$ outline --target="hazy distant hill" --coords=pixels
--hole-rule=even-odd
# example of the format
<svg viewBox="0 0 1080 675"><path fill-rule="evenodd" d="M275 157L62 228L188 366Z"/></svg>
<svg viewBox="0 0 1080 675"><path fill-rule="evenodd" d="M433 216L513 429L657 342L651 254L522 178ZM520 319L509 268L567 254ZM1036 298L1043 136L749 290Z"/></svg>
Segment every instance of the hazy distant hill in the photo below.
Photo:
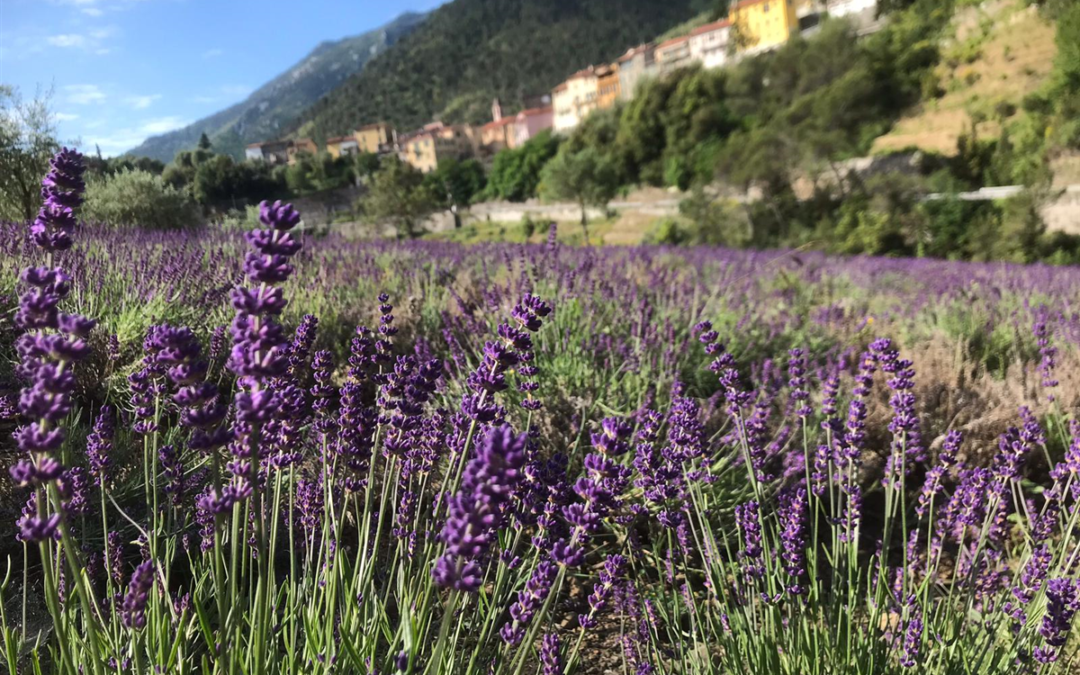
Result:
<svg viewBox="0 0 1080 675"><path fill-rule="evenodd" d="M360 124L386 119L401 128L416 127L438 116L447 121L488 122L492 97L499 96L511 113L520 106L525 96L550 91L553 86L588 64L612 61L633 45L651 39L696 14L710 3L702 0L457 0L434 10L426 22L304 113L296 126L317 137L340 134Z"/></svg>
<svg viewBox="0 0 1080 675"><path fill-rule="evenodd" d="M373 58L413 31L425 21L427 14L406 13L385 26L358 36L320 44L302 61L258 89L244 101L181 129L148 139L128 154L152 157L168 163L178 151L195 147L201 134L205 132L210 136L216 151L241 157L247 143L275 138L282 133L282 129L316 101L363 68Z"/></svg>

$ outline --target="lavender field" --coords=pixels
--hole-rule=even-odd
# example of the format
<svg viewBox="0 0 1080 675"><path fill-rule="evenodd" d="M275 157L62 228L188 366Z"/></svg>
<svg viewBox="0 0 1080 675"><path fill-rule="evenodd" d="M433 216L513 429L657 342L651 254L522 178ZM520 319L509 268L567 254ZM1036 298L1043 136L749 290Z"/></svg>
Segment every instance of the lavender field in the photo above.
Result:
<svg viewBox="0 0 1080 675"><path fill-rule="evenodd" d="M1080 273L1074 268L824 256L813 252L669 248L569 248L551 237L548 246L370 242L309 234L290 205L263 204L260 230L163 232L80 222L82 159L65 150L44 182L46 205L36 222L0 224L0 425L11 478L3 493L7 566L0 599L4 661L9 673L635 673L1062 673L1076 670L1075 614L1080 610L1080 420Z"/></svg>

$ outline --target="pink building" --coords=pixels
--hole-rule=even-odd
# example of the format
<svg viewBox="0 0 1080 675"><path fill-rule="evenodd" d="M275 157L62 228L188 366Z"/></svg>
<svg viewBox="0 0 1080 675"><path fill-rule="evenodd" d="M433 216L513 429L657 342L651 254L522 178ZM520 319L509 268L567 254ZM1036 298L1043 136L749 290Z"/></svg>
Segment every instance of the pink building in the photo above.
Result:
<svg viewBox="0 0 1080 675"><path fill-rule="evenodd" d="M554 127L554 109L550 106L525 110L517 115L514 127L515 138L514 147L519 147L543 131Z"/></svg>

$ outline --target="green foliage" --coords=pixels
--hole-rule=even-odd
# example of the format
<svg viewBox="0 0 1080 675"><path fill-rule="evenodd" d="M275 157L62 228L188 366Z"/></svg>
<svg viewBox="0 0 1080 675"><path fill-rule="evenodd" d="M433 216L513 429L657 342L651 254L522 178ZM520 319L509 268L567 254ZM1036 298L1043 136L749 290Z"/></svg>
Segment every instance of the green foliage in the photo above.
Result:
<svg viewBox="0 0 1080 675"><path fill-rule="evenodd" d="M51 93L39 93L33 100L24 101L17 90L5 85L0 85L0 218L31 220L41 204L40 189L41 176L47 172L49 159L59 147L54 120L49 107Z"/></svg>
<svg viewBox="0 0 1080 675"><path fill-rule="evenodd" d="M118 157L104 158L100 154L86 157L86 163L88 174L113 175L122 170L141 170L157 175L161 175L165 169L165 164L158 160L146 157L136 157L124 155Z"/></svg>
<svg viewBox="0 0 1080 675"><path fill-rule="evenodd" d="M197 167L192 185L192 192L196 200L201 204L235 204L243 202L251 204L280 195L283 189L282 185L272 177L270 167L260 162L250 162L236 163L231 157L224 155L216 155L211 159L202 163Z"/></svg>
<svg viewBox="0 0 1080 675"><path fill-rule="evenodd" d="M573 201L581 206L583 228L588 225L587 206L605 207L618 192L619 185L617 172L609 159L601 155L594 148L586 148L576 152L564 147L544 168L541 179L541 194L549 199Z"/></svg>
<svg viewBox="0 0 1080 675"><path fill-rule="evenodd" d="M354 162L348 157L335 158L325 151L313 155L299 152L294 163L285 170L286 183L290 191L296 194L301 194L336 189L353 182L355 175Z"/></svg>
<svg viewBox="0 0 1080 675"><path fill-rule="evenodd" d="M144 171L124 169L114 175L94 177L87 185L86 198L80 214L87 220L103 222L115 226L138 226L153 229L179 229L193 226L198 223L199 215L197 207L187 193L167 183L163 178Z"/></svg>
<svg viewBox="0 0 1080 675"><path fill-rule="evenodd" d="M528 241L536 232L536 223L527 213L523 215L520 223L520 227L522 235L524 241Z"/></svg>
<svg viewBox="0 0 1080 675"><path fill-rule="evenodd" d="M652 0L623 0L614 8L609 0L456 0L433 11L425 23L305 112L295 126L313 120L317 135L340 135L359 123L386 120L401 128L415 128L437 117L478 124L489 120L490 100L498 96L510 112L524 106L524 96L547 91L585 64L611 62L630 46L649 40L692 15L697 0L675 0L659 3Z"/></svg>
<svg viewBox="0 0 1080 675"><path fill-rule="evenodd" d="M358 177L369 179L377 173L381 165L381 161L378 155L374 153L361 153L354 156L354 169Z"/></svg>
<svg viewBox="0 0 1080 675"><path fill-rule="evenodd" d="M441 161L435 171L427 175L428 187L440 200L448 205L457 207L466 206L485 188L486 180L482 166L477 159L459 160L451 158Z"/></svg>
<svg viewBox="0 0 1080 675"><path fill-rule="evenodd" d="M398 233L399 238L411 238L417 236L419 223L439 209L440 201L421 172L392 155L385 160L370 182L368 194L362 199L360 206L369 221L376 224L391 223Z"/></svg>
<svg viewBox="0 0 1080 675"><path fill-rule="evenodd" d="M520 147L501 151L495 156L483 198L519 202L537 196L541 173L545 165L555 156L559 149L559 142L550 131L543 131Z"/></svg>
<svg viewBox="0 0 1080 675"><path fill-rule="evenodd" d="M1058 51L1049 88L1049 97L1054 103L1054 134L1062 144L1075 148L1080 146L1080 3L1061 3L1057 10L1057 31L1056 40Z"/></svg>
<svg viewBox="0 0 1080 675"><path fill-rule="evenodd" d="M729 200L716 200L699 187L680 203L679 210L681 215L692 224L688 230L685 242L692 245L707 245L731 247L744 247L752 241L753 232L750 220L742 206Z"/></svg>

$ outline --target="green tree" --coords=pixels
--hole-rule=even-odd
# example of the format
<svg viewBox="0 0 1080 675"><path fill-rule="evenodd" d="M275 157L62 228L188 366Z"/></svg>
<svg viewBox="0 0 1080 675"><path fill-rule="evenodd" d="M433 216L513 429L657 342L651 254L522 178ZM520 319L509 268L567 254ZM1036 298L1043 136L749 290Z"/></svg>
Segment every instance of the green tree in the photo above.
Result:
<svg viewBox="0 0 1080 675"><path fill-rule="evenodd" d="M369 179L375 175L379 170L381 165L380 157L374 153L360 153L355 156L354 161L354 168L356 175L365 179Z"/></svg>
<svg viewBox="0 0 1080 675"><path fill-rule="evenodd" d="M541 184L541 193L548 199L573 201L579 205L581 210L581 223L586 243L588 243L588 225L587 206L594 206L605 208L618 192L619 185L618 177L609 160L601 155L595 148L587 148L578 152L560 151L553 160L546 165L542 173Z"/></svg>
<svg viewBox="0 0 1080 675"><path fill-rule="evenodd" d="M212 159L204 162L198 166L192 186L192 194L199 203L206 205L225 205L234 208L242 204L251 204L278 196L285 191L285 186L274 179L268 166L260 162L253 163L249 162L237 163L228 155L217 155Z"/></svg>
<svg viewBox="0 0 1080 675"><path fill-rule="evenodd" d="M335 158L325 151L314 155L303 153L298 154L294 163L286 168L286 181L290 190L298 194L336 189L344 186L354 180L355 172L353 163L346 157Z"/></svg>
<svg viewBox="0 0 1080 675"><path fill-rule="evenodd" d="M395 156L389 156L371 181L367 195L361 200L360 206L367 219L374 224L391 223L398 233L399 238L412 238L418 235L418 227L423 220L439 210L440 202L425 180L424 174Z"/></svg>
<svg viewBox="0 0 1080 675"><path fill-rule="evenodd" d="M0 85L0 217L31 220L40 206L40 181L47 171L49 159L59 148L54 120L49 109L50 92L40 93L32 100L24 101L17 90L5 85Z"/></svg>
<svg viewBox="0 0 1080 675"><path fill-rule="evenodd" d="M477 159L457 160L451 158L440 162L435 172L428 175L438 190L445 195L445 201L453 207L461 207L468 206L476 195L480 193L486 185L486 178L481 164Z"/></svg>
<svg viewBox="0 0 1080 675"><path fill-rule="evenodd" d="M212 144L207 134L203 132L200 137L197 146L198 150L209 151L212 149Z"/></svg>
<svg viewBox="0 0 1080 675"><path fill-rule="evenodd" d="M93 177L88 183L85 202L81 211L82 216L88 220L95 220L115 226L138 226L153 229L176 229L190 227L199 222L199 212L197 206L186 191L175 188L162 178L145 171L124 169L114 175Z"/></svg>
<svg viewBox="0 0 1080 675"><path fill-rule="evenodd" d="M483 198L519 202L537 196L541 173L545 165L555 156L559 149L559 140L549 130L540 133L518 148L504 150L495 155Z"/></svg>

